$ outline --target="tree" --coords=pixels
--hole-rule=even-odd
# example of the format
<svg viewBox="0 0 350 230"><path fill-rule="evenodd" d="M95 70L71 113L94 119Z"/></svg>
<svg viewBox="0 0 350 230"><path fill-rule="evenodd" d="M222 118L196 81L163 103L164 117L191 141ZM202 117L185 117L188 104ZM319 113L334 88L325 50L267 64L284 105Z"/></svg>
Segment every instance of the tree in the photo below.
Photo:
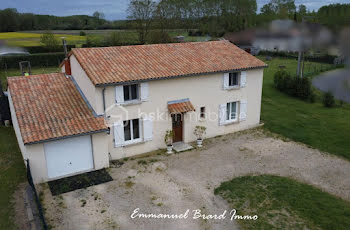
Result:
<svg viewBox="0 0 350 230"><path fill-rule="evenodd" d="M40 39L40 42L44 44L44 45L48 50L52 51L57 49L59 45L59 41L57 40L52 32L48 31L42 35Z"/></svg>
<svg viewBox="0 0 350 230"><path fill-rule="evenodd" d="M291 18L294 14L296 10L295 1L293 0L269 0L271 1L267 4L263 6L261 10L262 14L268 15L270 17L274 17L280 19L282 19Z"/></svg>
<svg viewBox="0 0 350 230"><path fill-rule="evenodd" d="M156 3L151 0L131 0L128 7L128 11L129 15L128 18L132 20L135 24L138 31L140 44L144 44L146 42L146 38L150 29L152 21L153 13L154 12L156 7Z"/></svg>
<svg viewBox="0 0 350 230"><path fill-rule="evenodd" d="M99 20L102 19L106 18L105 17L104 13L102 12L96 11L93 13L93 17Z"/></svg>
<svg viewBox="0 0 350 230"><path fill-rule="evenodd" d="M16 9L12 8L6 8L8 9L0 10L0 31L3 32L11 32L15 31L19 29L19 22L18 17L19 15Z"/></svg>

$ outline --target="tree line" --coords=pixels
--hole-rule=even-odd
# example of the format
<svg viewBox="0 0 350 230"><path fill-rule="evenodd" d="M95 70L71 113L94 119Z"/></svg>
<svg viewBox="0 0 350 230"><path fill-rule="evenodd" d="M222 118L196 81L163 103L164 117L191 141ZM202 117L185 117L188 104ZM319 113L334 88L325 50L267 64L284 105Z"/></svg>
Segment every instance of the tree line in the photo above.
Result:
<svg viewBox="0 0 350 230"><path fill-rule="evenodd" d="M40 15L29 13L19 13L16 9L12 8L8 8L6 9L0 10L0 32L12 32L16 31L37 30L82 30L105 29L125 29L126 24L122 21L111 21L105 20L103 13L98 11L94 12L92 16L84 15L76 15L63 17L48 15Z"/></svg>
<svg viewBox="0 0 350 230"><path fill-rule="evenodd" d="M294 0L271 0L261 8L259 13L257 13L257 0L161 0L157 1L153 0L130 0L128 10L128 20L120 21L106 21L102 12L95 12L92 16L84 15L78 15L63 17L25 13L20 13L15 9L8 9L0 10L0 32L5 32L25 30L77 30L100 29L138 29L140 41L144 41L150 29L157 29L163 31L166 29L177 29L196 30L214 36L220 36L226 32L232 32L239 31L254 27L266 25L273 20L278 19L291 19L299 22L303 20L317 22L334 30L338 30L344 26L350 25L350 4L334 4L322 7L317 11L309 11L305 5L296 5Z"/></svg>
<svg viewBox="0 0 350 230"><path fill-rule="evenodd" d="M162 0L158 1L148 0L131 0L128 9L129 19L131 20L133 28L138 29L140 42L144 43L148 34L151 29L158 29L163 32L166 29L178 28L185 29L189 31L196 30L195 34L208 34L214 37L221 37L224 33L241 31L249 28L260 27L269 24L272 20L281 19L289 19L298 22L304 21L315 22L328 26L331 30L336 30L350 24L350 4L335 4L324 6L317 11L309 11L304 4L297 6L294 0L271 0L260 9L260 13L257 13L257 0Z"/></svg>

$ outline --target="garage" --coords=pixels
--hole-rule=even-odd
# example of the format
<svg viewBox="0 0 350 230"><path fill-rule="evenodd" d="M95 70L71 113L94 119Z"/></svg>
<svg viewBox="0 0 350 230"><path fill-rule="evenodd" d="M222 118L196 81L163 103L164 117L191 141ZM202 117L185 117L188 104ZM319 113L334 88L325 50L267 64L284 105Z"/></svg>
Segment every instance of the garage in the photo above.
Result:
<svg viewBox="0 0 350 230"><path fill-rule="evenodd" d="M45 143L44 148L47 166L48 174L48 178L52 179L90 170L94 168L92 148L91 139L91 135L86 135L88 136L83 136L65 139Z"/></svg>

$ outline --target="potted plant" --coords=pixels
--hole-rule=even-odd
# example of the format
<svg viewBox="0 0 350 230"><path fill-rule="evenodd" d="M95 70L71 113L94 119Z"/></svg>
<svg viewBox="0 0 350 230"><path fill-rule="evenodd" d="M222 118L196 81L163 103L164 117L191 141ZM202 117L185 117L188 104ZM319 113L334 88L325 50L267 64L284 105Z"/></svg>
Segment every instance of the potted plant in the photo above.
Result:
<svg viewBox="0 0 350 230"><path fill-rule="evenodd" d="M167 145L167 153L169 154L173 153L172 148L173 150L173 138L174 134L172 130L167 130L165 136L164 140L166 145Z"/></svg>
<svg viewBox="0 0 350 230"><path fill-rule="evenodd" d="M204 134L205 136L206 131L206 127L202 126L196 126L194 132L194 134L197 138L197 145L198 147L202 147L203 139Z"/></svg>

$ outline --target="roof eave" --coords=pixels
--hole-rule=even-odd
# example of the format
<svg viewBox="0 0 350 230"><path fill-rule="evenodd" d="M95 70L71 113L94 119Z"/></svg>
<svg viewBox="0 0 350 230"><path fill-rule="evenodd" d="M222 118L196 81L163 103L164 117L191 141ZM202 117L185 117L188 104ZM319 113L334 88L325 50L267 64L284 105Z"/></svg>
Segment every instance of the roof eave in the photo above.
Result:
<svg viewBox="0 0 350 230"><path fill-rule="evenodd" d="M265 65L261 66L246 68L242 68L226 70L220 71L208 72L189 74L182 75L168 76L156 78L152 78L136 80L126 81L119 82L103 83L98 83L94 85L97 87L114 86L119 85L123 85L133 83L150 82L148 81L164 80L173 79L187 77L196 76L213 74L220 73L224 73L232 71L241 71L259 69L263 69L268 67L268 65Z"/></svg>
<svg viewBox="0 0 350 230"><path fill-rule="evenodd" d="M45 143L47 142L61 140L76 137L90 135L100 133L107 132L111 131L108 129L101 129L103 130L99 130L87 132L76 134L66 136L51 138L43 140L36 141L32 142L24 143L24 145L32 145L36 144Z"/></svg>

